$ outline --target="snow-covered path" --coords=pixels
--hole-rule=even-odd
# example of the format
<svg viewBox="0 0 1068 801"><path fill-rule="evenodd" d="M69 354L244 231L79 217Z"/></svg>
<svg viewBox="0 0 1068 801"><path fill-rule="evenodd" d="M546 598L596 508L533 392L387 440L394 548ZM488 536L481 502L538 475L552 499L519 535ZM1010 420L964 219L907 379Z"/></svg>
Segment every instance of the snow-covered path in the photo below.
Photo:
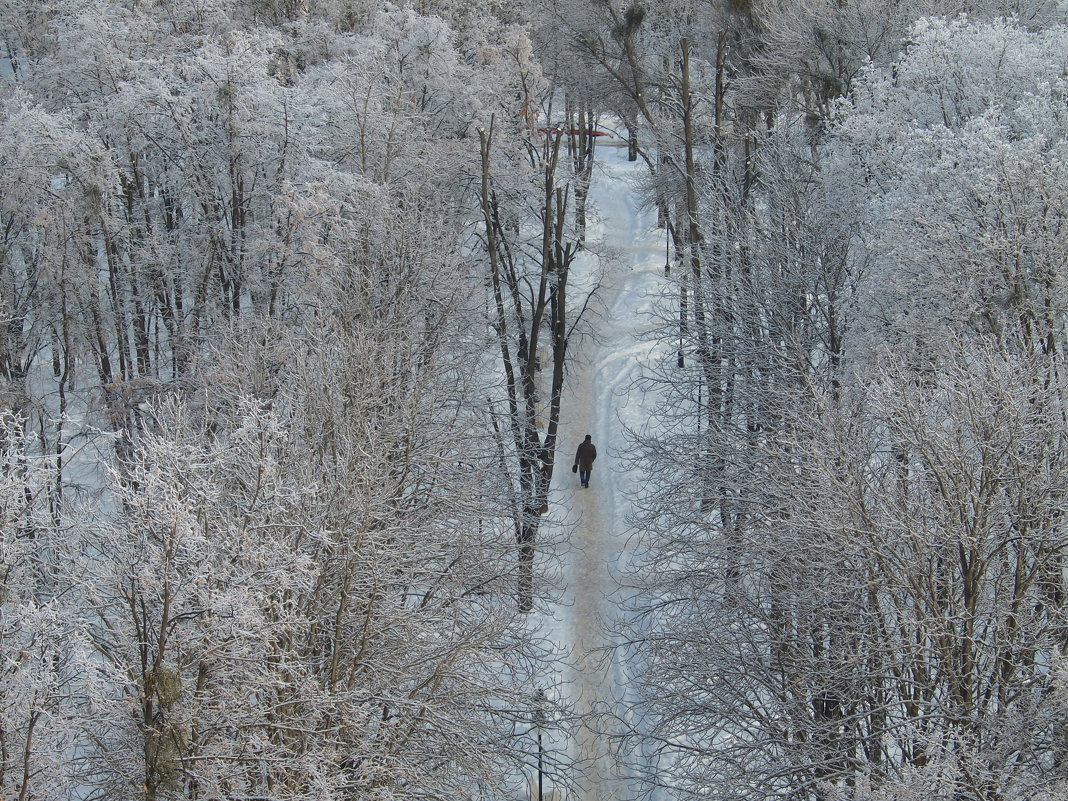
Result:
<svg viewBox="0 0 1068 801"><path fill-rule="evenodd" d="M579 762L580 800L630 799L636 794L611 758L609 737L596 731L621 707L626 666L605 659L604 647L610 643L603 626L618 607L621 592L617 570L626 561L628 494L640 477L626 471L619 458L625 426L638 427L649 413L646 399L632 384L650 357L650 347L640 334L651 325L649 312L664 271L664 234L654 229L655 211L642 208L634 182L644 169L640 162L627 162L625 148L608 146L597 150L600 169L596 172L590 198L593 206L589 238L617 251L620 257L599 263L607 269L598 292L604 311L592 321L592 334L570 342L571 366L562 403L561 443L553 485L552 507L573 526L564 556L565 591L557 616L562 646L572 649L575 671L566 688L579 713L592 715L593 727L581 727L570 749ZM575 449L585 434L592 434L598 453L589 489L582 489L571 469ZM597 260L583 259L573 267L575 290L596 280Z"/></svg>

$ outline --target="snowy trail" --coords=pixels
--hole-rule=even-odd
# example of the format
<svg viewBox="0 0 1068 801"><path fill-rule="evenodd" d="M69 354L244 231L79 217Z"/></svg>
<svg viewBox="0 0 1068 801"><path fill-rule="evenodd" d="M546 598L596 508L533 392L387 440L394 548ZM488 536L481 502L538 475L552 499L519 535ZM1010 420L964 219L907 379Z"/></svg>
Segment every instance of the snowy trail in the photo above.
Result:
<svg viewBox="0 0 1068 801"><path fill-rule="evenodd" d="M579 728L571 755L579 761L580 801L626 800L636 795L611 757L609 738L596 730L605 722L596 713L618 711L623 698L625 666L606 662L604 648L610 641L603 624L612 617L621 599L616 570L626 561L628 492L639 477L628 475L619 460L624 426L638 426L649 413L646 400L631 386L650 357L651 347L639 337L650 324L648 315L663 272L664 234L654 230L655 212L642 208L633 180L642 173L642 164L627 162L625 148L605 147L598 150L599 167L590 196L597 220L589 229L590 238L618 251L620 259L610 260L599 291L605 314L593 321L593 334L571 344L571 367L562 402L561 443L553 486L553 506L574 525L564 564L566 587L558 615L561 636L572 650L576 673L569 678L568 691L580 714L591 715L592 726ZM589 432L599 450L588 491L582 488L570 468L578 442ZM585 259L573 267L576 285L589 286L599 265L595 259Z"/></svg>

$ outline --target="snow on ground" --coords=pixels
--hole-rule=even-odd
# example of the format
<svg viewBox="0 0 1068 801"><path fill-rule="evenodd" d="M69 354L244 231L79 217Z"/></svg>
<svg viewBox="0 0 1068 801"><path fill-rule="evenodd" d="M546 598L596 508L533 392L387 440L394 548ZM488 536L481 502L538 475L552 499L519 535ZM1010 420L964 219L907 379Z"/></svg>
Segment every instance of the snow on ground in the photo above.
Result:
<svg viewBox="0 0 1068 801"><path fill-rule="evenodd" d="M561 437L552 489L550 522L566 531L568 540L562 550L564 590L549 628L560 650L571 654L573 675L564 677L564 690L581 714L593 714L591 727L580 727L568 750L579 761L576 776L582 801L626 800L636 796L637 784L627 779L628 766L617 766L611 756L611 738L597 729L612 727L613 712L622 715L627 668L602 649L612 641L603 626L617 613L622 593L618 571L627 561L629 495L643 478L627 472L620 459L626 428L640 428L651 413L651 401L633 384L651 358L651 346L640 336L654 324L650 317L655 297L662 291L665 234L655 229L655 209L643 208L636 183L645 171L642 162L627 162L626 147L601 146L596 153L599 164L591 191L590 242L603 244L616 251L618 258L581 257L572 267L572 304L581 294L579 290L600 280L599 302L589 335L573 338L568 347L571 365L562 402ZM577 445L588 432L599 450L589 488L583 490L571 468Z"/></svg>

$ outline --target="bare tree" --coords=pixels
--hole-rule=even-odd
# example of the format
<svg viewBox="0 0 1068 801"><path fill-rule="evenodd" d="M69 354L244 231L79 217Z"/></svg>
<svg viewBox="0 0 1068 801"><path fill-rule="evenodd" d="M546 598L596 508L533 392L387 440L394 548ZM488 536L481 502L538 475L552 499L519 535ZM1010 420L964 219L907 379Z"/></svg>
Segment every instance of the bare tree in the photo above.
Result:
<svg viewBox="0 0 1068 801"><path fill-rule="evenodd" d="M569 270L579 247L572 208L575 186L561 161L563 131L547 131L526 143L537 177L537 204L531 211L504 201L495 187L492 154L494 123L486 130L480 130L481 164L480 196L493 297L493 324L500 350L505 382L507 413L504 418L516 469L515 523L520 565L518 604L526 612L533 607L533 567L540 517L548 511L548 490L554 469L568 341L589 298L572 305L568 293ZM528 222L513 215L530 212L541 228L540 240L529 246L522 238L522 228ZM537 377L542 368L550 371L547 391L543 394ZM542 336L548 338L549 363L541 364ZM544 418L544 433L538 421Z"/></svg>

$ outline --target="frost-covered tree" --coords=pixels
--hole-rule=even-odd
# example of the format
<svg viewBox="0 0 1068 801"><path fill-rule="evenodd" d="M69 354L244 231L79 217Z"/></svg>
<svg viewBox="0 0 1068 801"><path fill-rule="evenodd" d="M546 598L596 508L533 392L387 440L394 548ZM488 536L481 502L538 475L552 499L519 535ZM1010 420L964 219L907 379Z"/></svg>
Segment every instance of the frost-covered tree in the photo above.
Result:
<svg viewBox="0 0 1068 801"><path fill-rule="evenodd" d="M57 509L52 495L54 474L26 431L24 417L4 410L0 415L0 666L0 793L11 798L69 799L77 794L88 774L76 755L90 747L98 713L112 678L95 657L81 608L84 566L73 563L67 528L56 525Z"/></svg>
<svg viewBox="0 0 1068 801"><path fill-rule="evenodd" d="M116 475L122 514L94 535L91 549L104 554L94 586L99 650L128 677L122 691L137 707L137 716L111 728L96 760L110 794L131 779L148 787L148 798L273 794L296 798L341 794L442 797L471 792L502 792L523 758L514 727L529 704L532 675L544 656L514 622L514 546L501 503L495 456L466 367L469 346L460 334L469 301L458 258L440 263L442 237L427 217L409 227L389 226L390 208L370 185L352 185L346 194L309 196L302 210L317 223L306 247L305 317L294 327L267 322L212 358L199 390L179 405L164 406ZM303 332L307 324L316 330L315 344Z"/></svg>
<svg viewBox="0 0 1068 801"><path fill-rule="evenodd" d="M1017 799L1061 781L1059 723L1046 666L1061 647L1064 630L1061 512L1065 502L1064 464L1059 448L1061 403L1041 362L959 344L969 357L966 365L945 357L939 372L920 382L904 359L886 358L795 422L794 433L761 439L780 452L781 469L766 476L769 497L743 539L731 539L716 526L693 526L660 549L647 567L652 610L646 619L643 690L661 760L660 778L682 793L720 798L827 797L867 797L857 788L902 788L922 774L932 798Z"/></svg>
<svg viewBox="0 0 1068 801"><path fill-rule="evenodd" d="M1064 28L1034 33L1009 23L930 22L915 29L915 43L893 71L875 71L868 75L841 121L841 149L867 208L866 240L877 257L863 291L875 335L925 358L949 331L989 332L1008 349L1054 354L1063 348L1064 277L1061 268L1068 243L1062 208L1068 125L1060 98L1065 89L1062 65L1068 51Z"/></svg>
<svg viewBox="0 0 1068 801"><path fill-rule="evenodd" d="M640 519L650 547L637 575L642 589L630 632L642 670L643 742L662 757L655 778L683 795L720 798L950 798L988 801L1055 795L1064 782L1059 708L1050 669L1064 643L1063 510L1065 503L1061 350L1063 237L1055 200L1065 131L1058 102L1065 53L1062 29L1030 32L1010 23L931 22L914 29L914 42L891 69L872 68L853 79L854 102L841 112L832 142L814 145L785 125L755 152L750 219L736 227L736 258L708 292L729 300L708 322L721 347L721 383L710 383L697 367L687 376L668 375L668 425L643 441L654 479ZM732 203L718 213L726 220L747 206Z"/></svg>
<svg viewBox="0 0 1068 801"><path fill-rule="evenodd" d="M74 720L62 734L80 794L116 798L502 795L526 758L521 738L546 657L516 613L517 562L513 510L485 392L489 335L481 272L472 262L467 235L480 217L476 122L499 112L529 132L536 124L511 90L527 77L520 31L462 50L448 24L410 8L354 3L138 3L59 4L40 15L35 4L5 4L1 24L19 51L0 139L4 171L0 399L36 437L26 457L41 467L49 526L62 531L69 568L41 590L40 607L64 599L50 628L20 608L24 632L42 631L40 659L65 668L54 706ZM15 692L0 727L19 748L35 708ZM93 505L91 526L69 516L75 476ZM91 670L63 667L80 642L92 642ZM40 776L46 775L51 733L41 720Z"/></svg>

